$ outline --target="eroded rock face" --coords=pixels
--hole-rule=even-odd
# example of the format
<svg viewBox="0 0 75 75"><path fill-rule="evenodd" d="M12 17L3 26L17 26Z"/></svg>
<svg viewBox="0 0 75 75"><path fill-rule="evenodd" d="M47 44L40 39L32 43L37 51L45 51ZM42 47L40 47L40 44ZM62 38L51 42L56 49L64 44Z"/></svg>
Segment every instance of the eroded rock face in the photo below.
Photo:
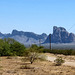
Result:
<svg viewBox="0 0 75 75"><path fill-rule="evenodd" d="M48 37L47 34L44 33L40 35L36 34L32 32L27 32L21 31L13 30L11 34L10 33L8 34L2 34L0 31L0 37L1 39L6 38L12 38L21 43L26 44L38 44L39 42L39 38L42 44L44 42L45 43L49 43L50 41L49 37L50 39L49 35ZM61 27L54 26L53 29L53 34L51 34L51 41L53 43L70 43L75 42L75 35L72 33L67 32L67 30L65 28Z"/></svg>
<svg viewBox="0 0 75 75"><path fill-rule="evenodd" d="M75 35L72 33L70 33L68 38L69 42L75 42Z"/></svg>
<svg viewBox="0 0 75 75"><path fill-rule="evenodd" d="M0 37L1 39L6 38L12 38L21 43L26 44L38 44L39 42L39 38L41 41L41 43L45 41L47 37L47 34L44 33L40 35L38 34L36 34L32 32L27 32L15 30L13 30L11 34L4 34L0 33Z"/></svg>
<svg viewBox="0 0 75 75"><path fill-rule="evenodd" d="M67 32L65 28L61 27L58 27L54 26L53 29L53 34L51 36L51 42L54 43L70 43L75 41L75 35L72 33ZM49 36L48 36L45 42L43 43L49 43Z"/></svg>

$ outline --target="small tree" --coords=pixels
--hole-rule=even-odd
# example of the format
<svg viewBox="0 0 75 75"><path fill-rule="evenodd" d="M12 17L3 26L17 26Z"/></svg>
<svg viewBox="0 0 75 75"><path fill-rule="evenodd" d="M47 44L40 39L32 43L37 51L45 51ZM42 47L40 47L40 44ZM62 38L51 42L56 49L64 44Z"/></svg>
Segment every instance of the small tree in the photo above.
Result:
<svg viewBox="0 0 75 75"><path fill-rule="evenodd" d="M35 52L31 52L27 53L27 57L26 54L24 58L22 58L22 61L27 62L25 61L30 61L31 65L36 59L38 59L39 54Z"/></svg>
<svg viewBox="0 0 75 75"><path fill-rule="evenodd" d="M31 53L29 55L29 60L31 63L31 64L38 58L38 54L35 52Z"/></svg>
<svg viewBox="0 0 75 75"><path fill-rule="evenodd" d="M63 57L58 57L58 58L53 61L57 64L55 65L59 66L63 64L62 63L66 62L61 58Z"/></svg>
<svg viewBox="0 0 75 75"><path fill-rule="evenodd" d="M25 58L22 58L22 61L27 62L25 61L30 61L31 65L35 60L39 59L43 61L45 61L47 57L44 55L39 54L39 53L34 52L30 52L28 53L27 51L27 57L25 54Z"/></svg>

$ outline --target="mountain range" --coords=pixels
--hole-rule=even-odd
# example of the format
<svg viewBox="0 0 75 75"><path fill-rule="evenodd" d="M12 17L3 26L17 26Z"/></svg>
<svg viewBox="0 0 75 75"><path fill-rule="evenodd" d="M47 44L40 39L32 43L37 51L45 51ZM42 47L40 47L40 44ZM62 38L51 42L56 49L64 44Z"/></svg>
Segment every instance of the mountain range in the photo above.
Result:
<svg viewBox="0 0 75 75"><path fill-rule="evenodd" d="M61 27L54 26L53 29L53 34L51 34L51 43L70 43L75 42L75 34L71 33L68 32L65 28ZM50 35L49 35L45 41L44 43L49 43Z"/></svg>
<svg viewBox="0 0 75 75"><path fill-rule="evenodd" d="M1 39L8 38L12 38L21 43L26 44L39 44L39 42L45 44L45 43L49 43L50 41L49 40L50 36L49 38L50 35L48 35L45 33L41 34L41 35L33 33L34 32L27 32L15 30L13 30L12 33L6 34L4 34L0 32L0 37ZM75 34L71 33L68 32L65 28L61 27L54 26L53 29L53 34L51 34L51 43L70 43L75 42Z"/></svg>
<svg viewBox="0 0 75 75"><path fill-rule="evenodd" d="M38 34L36 34L32 32L27 32L21 31L13 30L11 34L10 33L8 34L2 34L0 31L0 37L1 39L8 38L12 38L19 42L23 44L38 44L40 40L40 43L42 43L46 40L47 36L48 35L44 33L40 35Z"/></svg>

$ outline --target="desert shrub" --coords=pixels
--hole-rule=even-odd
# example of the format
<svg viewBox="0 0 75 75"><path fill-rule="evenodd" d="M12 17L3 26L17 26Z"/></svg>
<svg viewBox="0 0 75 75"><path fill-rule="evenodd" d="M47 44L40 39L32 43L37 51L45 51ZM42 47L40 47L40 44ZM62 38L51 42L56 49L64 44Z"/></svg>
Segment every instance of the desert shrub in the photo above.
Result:
<svg viewBox="0 0 75 75"><path fill-rule="evenodd" d="M47 49L43 49L43 53L49 53L58 54L71 55L75 55L75 50L71 50L73 49L69 50L58 50L54 49L54 50Z"/></svg>
<svg viewBox="0 0 75 75"><path fill-rule="evenodd" d="M23 58L21 60L25 62L28 61L30 61L31 65L38 57L38 53L34 52L29 52L29 54Z"/></svg>
<svg viewBox="0 0 75 75"><path fill-rule="evenodd" d="M58 58L53 61L57 64L55 65L59 66L63 64L62 63L66 62L61 58L63 57L58 57Z"/></svg>
<svg viewBox="0 0 75 75"><path fill-rule="evenodd" d="M33 45L29 48L34 48L35 49L39 47L35 44L31 44Z"/></svg>
<svg viewBox="0 0 75 75"><path fill-rule="evenodd" d="M31 63L32 64L38 57L38 53L34 52L33 52L29 54L29 60Z"/></svg>
<svg viewBox="0 0 75 75"><path fill-rule="evenodd" d="M26 55L25 57L21 59L23 62L30 61L31 64L36 60L38 59L44 61L42 60L46 60L46 56L35 52L30 52L27 57Z"/></svg>
<svg viewBox="0 0 75 75"><path fill-rule="evenodd" d="M28 49L30 52L34 52L43 53L44 47L42 46L38 46L34 44Z"/></svg>
<svg viewBox="0 0 75 75"><path fill-rule="evenodd" d="M41 53L43 53L44 47L43 46L39 46L38 48L38 52Z"/></svg>
<svg viewBox="0 0 75 75"><path fill-rule="evenodd" d="M30 50L28 49L26 49L23 54L23 56L28 57L30 53Z"/></svg>
<svg viewBox="0 0 75 75"><path fill-rule="evenodd" d="M40 54L38 57L38 59L40 59L42 61L46 61L47 57L48 56L44 55Z"/></svg>
<svg viewBox="0 0 75 75"><path fill-rule="evenodd" d="M38 46L34 44L29 48L27 50L30 52L38 52Z"/></svg>

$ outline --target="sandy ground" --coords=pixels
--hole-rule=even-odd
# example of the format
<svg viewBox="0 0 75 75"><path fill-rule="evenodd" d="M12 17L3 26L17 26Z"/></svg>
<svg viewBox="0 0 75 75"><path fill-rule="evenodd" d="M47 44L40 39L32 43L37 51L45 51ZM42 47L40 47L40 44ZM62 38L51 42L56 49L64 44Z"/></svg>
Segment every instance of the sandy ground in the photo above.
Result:
<svg viewBox="0 0 75 75"><path fill-rule="evenodd" d="M47 60L50 61L54 62L54 60L58 57L56 56L61 56L65 61L66 62L62 64L64 65L71 66L75 67L75 56L71 56L59 55L54 55L46 54L47 56Z"/></svg>
<svg viewBox="0 0 75 75"><path fill-rule="evenodd" d="M23 62L21 61L22 57L12 57L11 59L7 59L7 57L0 57L0 75L75 75L75 67L70 65L66 65L66 62L65 65L59 66L55 66L55 64L53 62L56 57L57 56L59 55L48 54L44 54L48 56L49 61L45 61L37 60L32 64L31 65L29 61L27 62ZM65 60L71 61L69 60L73 61L74 61L75 56L73 56L69 57L71 56L64 56L62 55L64 59L65 57ZM27 69L25 68L21 68L25 66L26 66L30 67ZM72 57L72 60L71 59Z"/></svg>

